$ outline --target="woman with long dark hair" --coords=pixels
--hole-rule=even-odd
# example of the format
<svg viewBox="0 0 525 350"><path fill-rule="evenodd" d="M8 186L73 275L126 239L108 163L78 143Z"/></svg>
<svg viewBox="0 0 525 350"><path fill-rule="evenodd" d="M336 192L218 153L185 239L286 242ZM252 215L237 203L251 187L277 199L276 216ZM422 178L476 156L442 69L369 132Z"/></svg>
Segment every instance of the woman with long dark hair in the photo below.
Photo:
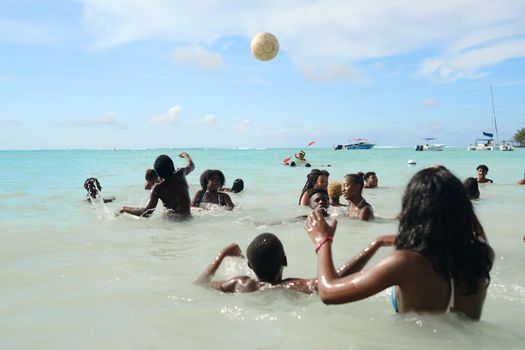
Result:
<svg viewBox="0 0 525 350"><path fill-rule="evenodd" d="M457 312L474 319L480 319L490 279L489 275L494 259L494 253L488 243L461 181L441 165L419 171L410 181L403 196L398 235L380 236L345 266L336 271L333 264L331 246L337 223L328 224L320 212L314 212L308 217L305 227L316 248L318 256L318 286L320 296L324 303L333 304L352 302L366 298L392 286L392 304L396 312ZM395 251L367 270L361 271L380 246L394 245Z"/></svg>
<svg viewBox="0 0 525 350"><path fill-rule="evenodd" d="M320 189L327 190L329 174L326 170L312 169L310 173L307 176L307 180L302 190L299 200L299 205L305 206L309 206L309 200L311 191L318 188Z"/></svg>

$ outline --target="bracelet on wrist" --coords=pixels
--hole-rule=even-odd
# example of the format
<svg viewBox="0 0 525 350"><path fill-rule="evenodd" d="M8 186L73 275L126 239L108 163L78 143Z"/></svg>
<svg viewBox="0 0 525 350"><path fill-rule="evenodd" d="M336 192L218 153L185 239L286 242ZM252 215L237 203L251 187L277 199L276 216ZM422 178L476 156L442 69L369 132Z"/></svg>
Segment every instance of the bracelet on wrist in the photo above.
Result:
<svg viewBox="0 0 525 350"><path fill-rule="evenodd" d="M315 253L317 254L318 252L324 244L328 242L332 242L333 240L333 238L331 237L327 237L325 238L317 245L315 249Z"/></svg>

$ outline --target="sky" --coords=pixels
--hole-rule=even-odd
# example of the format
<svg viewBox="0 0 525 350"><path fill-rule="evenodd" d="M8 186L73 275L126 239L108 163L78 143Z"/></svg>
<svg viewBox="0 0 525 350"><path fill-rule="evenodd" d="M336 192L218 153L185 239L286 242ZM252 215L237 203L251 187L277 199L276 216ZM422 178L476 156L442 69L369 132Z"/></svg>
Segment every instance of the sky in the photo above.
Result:
<svg viewBox="0 0 525 350"><path fill-rule="evenodd" d="M115 149L222 147L303 147L314 139L317 147L330 147L357 137L366 138L380 146L415 146L425 137L434 137L448 146L465 146L492 129L490 111L490 88L492 84L500 139L511 139L517 129L525 126L525 1L443 0L358 0L217 1L135 0L0 0L0 149ZM260 61L251 56L250 38L262 31L273 33L279 41L280 51L272 61Z"/></svg>

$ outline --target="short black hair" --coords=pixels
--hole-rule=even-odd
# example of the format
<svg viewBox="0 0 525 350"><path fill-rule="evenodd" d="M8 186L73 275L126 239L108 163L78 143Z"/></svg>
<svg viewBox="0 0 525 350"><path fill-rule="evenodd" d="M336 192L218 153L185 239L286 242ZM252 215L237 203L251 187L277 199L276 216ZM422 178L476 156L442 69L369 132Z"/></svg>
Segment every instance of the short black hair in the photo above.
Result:
<svg viewBox="0 0 525 350"><path fill-rule="evenodd" d="M161 155L156 158L156 159L154 163L154 168L158 176L164 179L168 178L173 174L175 170L173 161L172 160L169 156L165 155Z"/></svg>
<svg viewBox="0 0 525 350"><path fill-rule="evenodd" d="M468 197L470 198L468 199L478 199L480 195L479 187L478 184L477 179L476 179L472 177L467 177L463 183L464 186Z"/></svg>
<svg viewBox="0 0 525 350"><path fill-rule="evenodd" d="M324 194L327 198L328 200L329 198L328 192L324 189L318 188L313 188L309 193L309 198L310 200L313 196L314 195L318 193Z"/></svg>
<svg viewBox="0 0 525 350"><path fill-rule="evenodd" d="M261 281L271 283L276 282L277 279L282 267L286 265L285 254L283 246L281 242L277 236L271 233L262 233L255 237L253 241L249 245L247 249L247 258L250 266Z"/></svg>
<svg viewBox="0 0 525 350"><path fill-rule="evenodd" d="M159 177L154 169L147 169L145 173L145 180L148 181L152 181L155 179L153 178Z"/></svg>
<svg viewBox="0 0 525 350"><path fill-rule="evenodd" d="M479 166L475 169L478 170L480 170L481 169L485 171L486 172L490 171L489 170L489 169L486 165L482 164L481 165L477 165Z"/></svg>
<svg viewBox="0 0 525 350"><path fill-rule="evenodd" d="M242 179L239 178L235 180L234 181L232 185L231 191L234 193L238 193L242 191L243 191L244 187L244 183Z"/></svg>
<svg viewBox="0 0 525 350"><path fill-rule="evenodd" d="M97 191L101 191L102 188L100 183L97 178L92 177L87 179L86 179L84 183L84 188L89 192L91 187L95 187L99 190Z"/></svg>

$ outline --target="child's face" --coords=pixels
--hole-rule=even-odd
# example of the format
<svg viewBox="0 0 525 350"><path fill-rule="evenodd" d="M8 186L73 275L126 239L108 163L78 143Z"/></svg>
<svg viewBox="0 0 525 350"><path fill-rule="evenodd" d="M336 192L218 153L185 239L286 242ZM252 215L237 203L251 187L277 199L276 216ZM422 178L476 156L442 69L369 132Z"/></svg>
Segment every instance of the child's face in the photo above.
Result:
<svg viewBox="0 0 525 350"><path fill-rule="evenodd" d="M487 171L483 168L479 168L477 171L478 176L482 177L486 177L485 176L487 173Z"/></svg>
<svg viewBox="0 0 525 350"><path fill-rule="evenodd" d="M327 189L328 185L328 176L324 175L319 175L317 179L315 185L316 188Z"/></svg>
<svg viewBox="0 0 525 350"><path fill-rule="evenodd" d="M322 193L316 193L311 197L310 202L310 207L314 210L320 208L322 208L327 209L329 204L328 203L328 199L326 195Z"/></svg>
<svg viewBox="0 0 525 350"><path fill-rule="evenodd" d="M220 180L218 175L213 175L208 178L207 190L212 191L218 191L218 190L220 186Z"/></svg>

